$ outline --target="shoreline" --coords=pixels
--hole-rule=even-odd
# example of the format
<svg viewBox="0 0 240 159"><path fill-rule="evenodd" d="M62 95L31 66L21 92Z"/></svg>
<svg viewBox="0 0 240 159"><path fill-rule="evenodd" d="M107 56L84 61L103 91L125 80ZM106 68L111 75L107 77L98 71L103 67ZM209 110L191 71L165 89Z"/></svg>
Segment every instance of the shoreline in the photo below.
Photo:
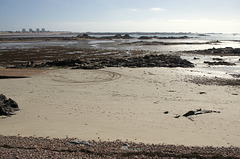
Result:
<svg viewBox="0 0 240 159"><path fill-rule="evenodd" d="M240 146L238 125L240 119L236 112L240 111L238 106L239 100L239 87L195 84L186 81L186 75L183 68L155 68L107 68L96 70L87 70L55 69L35 75L30 78L18 79L2 79L0 84L2 92L8 97L10 97L19 104L20 111L16 112L17 115L1 119L2 128L0 134L5 135L13 135L57 138L74 137L86 140L92 140L113 141L118 139L139 142L159 144L173 144L191 146ZM219 111L222 113L213 113L194 116L187 118L182 115L191 110L200 109ZM177 114L180 118L175 118Z"/></svg>
<svg viewBox="0 0 240 159"><path fill-rule="evenodd" d="M225 48L186 52L172 52L172 57L180 57L176 60L181 64L185 63L188 68L170 68L169 62L172 58L156 58L158 56L166 57L158 52L142 50L125 50L92 48L74 48L55 46L22 49L12 48L13 53L22 53L14 59L24 66L17 68L0 68L0 83L1 93L12 99L18 103L20 110L10 117L0 116L0 140L10 140L23 141L27 146L17 146L7 143L0 146L4 155L10 153L25 159L24 153L15 153L14 151L30 153L35 156L35 149L40 153L44 151L56 156L57 151L59 155L63 151L70 156L79 151L78 155L96 157L139 157L146 158L154 156L159 157L220 157L239 157L240 137L239 120L240 87L239 70L239 49ZM76 139L93 144L96 149L85 145L70 145L65 143ZM7 66L13 59L10 53L1 63L1 66ZM163 59L167 62L165 67L156 67ZM57 148L44 143L51 142L61 146ZM102 153L107 147L111 149L107 153ZM151 63L150 58L156 59L155 64ZM135 147L141 147L141 151L135 151ZM32 59L32 53L39 54ZM43 142L41 147L35 141ZM134 67L122 67L130 64ZM229 55L234 50L237 54ZM117 59L124 63L116 63ZM78 62L72 59L78 57ZM211 153L206 156L206 151ZM70 69L74 67L79 69ZM232 68L230 72L226 71ZM221 64L232 65L227 66Z"/></svg>

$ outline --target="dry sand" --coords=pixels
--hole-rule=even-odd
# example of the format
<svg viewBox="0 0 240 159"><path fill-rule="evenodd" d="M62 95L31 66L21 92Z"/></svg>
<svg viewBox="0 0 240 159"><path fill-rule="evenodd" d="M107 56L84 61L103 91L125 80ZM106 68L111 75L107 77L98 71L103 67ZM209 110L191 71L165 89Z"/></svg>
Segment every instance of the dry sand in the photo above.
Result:
<svg viewBox="0 0 240 159"><path fill-rule="evenodd" d="M239 87L209 85L199 85L185 81L186 76L185 69L177 68L106 68L99 70L74 70L66 69L50 70L40 74L34 75L30 78L8 79L1 79L0 82L1 93L11 98L17 102L21 110L17 112L17 115L9 117L0 117L0 123L1 127L0 132L1 135L13 135L58 138L75 137L86 140L93 140L112 141L117 139L138 142L161 144L173 144L191 146L240 146L240 109L239 105L240 101L240 91ZM211 113L194 116L190 119L182 116L178 118L174 118L177 114L182 115L190 110L195 110L200 108L210 110L220 111L222 113ZM163 113L168 110L168 114ZM204 91L206 94L199 93Z"/></svg>

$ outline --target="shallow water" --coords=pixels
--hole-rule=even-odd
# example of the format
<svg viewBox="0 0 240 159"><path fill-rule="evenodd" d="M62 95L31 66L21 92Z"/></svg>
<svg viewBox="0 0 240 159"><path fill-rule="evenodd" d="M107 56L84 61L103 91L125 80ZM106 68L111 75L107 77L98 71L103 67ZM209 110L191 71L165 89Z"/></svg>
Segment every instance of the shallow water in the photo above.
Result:
<svg viewBox="0 0 240 159"><path fill-rule="evenodd" d="M228 47L239 48L240 46L240 42L232 41L221 41L220 43L202 44L203 43L210 42L206 40L193 39L173 40L168 39L164 40L145 40L149 42L155 41L158 42L178 43L183 43L183 44L163 45L135 45L137 44L129 45L125 45L120 43L130 43L135 42L140 40L133 40L118 40L106 42L107 41L102 42L100 41L93 44L89 42L91 48L113 49L130 50L145 50L161 52L171 52L182 51L201 50L215 48L223 48ZM200 43L198 44L184 44L186 43Z"/></svg>
<svg viewBox="0 0 240 159"><path fill-rule="evenodd" d="M238 56L219 56L201 55L194 55L184 54L186 55L182 55L181 58L185 59L193 63L194 63L195 67L191 69L187 72L193 75L197 75L213 77L232 78L233 78L232 74L240 74L240 57ZM219 58L226 62L229 62L237 64L233 66L218 65L214 66L209 66L208 64L204 63L204 61L208 61L212 62L217 60L213 60L213 58Z"/></svg>
<svg viewBox="0 0 240 159"><path fill-rule="evenodd" d="M153 36L160 37L181 37L186 36L190 38L196 39L211 40L240 40L240 34L231 34L209 33L204 34L192 33L159 33L153 34L147 33L143 34L139 33L138 34L134 33L129 33L130 36L136 38L138 38L142 36L153 37ZM104 34L100 35L96 34L90 34L90 36L95 37L108 37L116 35L114 34ZM124 34L122 34L120 35L124 36ZM202 36L203 35L205 36Z"/></svg>
<svg viewBox="0 0 240 159"><path fill-rule="evenodd" d="M171 54L173 52L186 51L197 50L201 50L215 48L226 48L224 47L240 48L240 41L233 41L236 40L240 40L240 35L233 36L233 34L209 34L209 36L200 36L193 34L186 36L193 37L188 39L153 39L149 40L129 39L100 40L86 40L64 41L50 41L22 42L18 42L0 43L0 56L6 53L10 50L15 48L24 50L31 48L42 48L46 47L59 46L69 48L76 48L74 49L83 48L88 48L104 50L105 49L109 49L113 51L100 53L103 55L114 54L119 57L113 50L123 50L127 55L132 52L128 50L143 50L143 54L147 54L149 52L155 52ZM182 58L186 59L190 61L195 64L195 69L198 73L201 72L208 75L218 76L225 77L230 77L230 74L240 74L240 65L239 56L227 56L223 57L215 56L193 55L182 55ZM222 58L224 61L229 62L236 63L236 66L208 66L208 64L204 64L204 61L212 61L213 56L214 57ZM131 43L141 41L153 42L153 41L169 43L181 43L183 44L161 45L140 45L134 44L128 45L122 43ZM155 36L161 37L179 37L184 35L163 34L159 34ZM81 54L84 52L78 51L73 51L65 54L74 55ZM202 44L204 43L219 40L220 42L208 44ZM45 56L46 58L53 57L50 54ZM197 60L193 60L194 57L200 58ZM142 35L136 34L135 37L141 36ZM187 43L199 43L197 44L185 44ZM96 57L100 55L97 53ZM149 36L153 36L155 35L147 35ZM53 53L57 55L57 52Z"/></svg>
<svg viewBox="0 0 240 159"><path fill-rule="evenodd" d="M58 46L68 47L75 48L83 48L104 49L111 49L132 50L146 50L162 52L170 52L181 51L198 50L209 49L214 47L217 48L231 47L235 48L239 48L240 46L240 41L220 41L220 43L218 43L204 44L204 43L213 41L213 38L211 39L191 38L189 39L159 39L145 40L131 39L109 40L86 40L64 41L51 41L23 42L19 43L19 42L0 43L0 50L3 50L11 48L35 48L39 47ZM137 44L129 45L125 45L122 43L130 43L135 42L137 41L145 41L150 42L157 41L155 42L176 43L181 43L183 44L161 45L135 45ZM198 43L196 44L185 44L187 43Z"/></svg>

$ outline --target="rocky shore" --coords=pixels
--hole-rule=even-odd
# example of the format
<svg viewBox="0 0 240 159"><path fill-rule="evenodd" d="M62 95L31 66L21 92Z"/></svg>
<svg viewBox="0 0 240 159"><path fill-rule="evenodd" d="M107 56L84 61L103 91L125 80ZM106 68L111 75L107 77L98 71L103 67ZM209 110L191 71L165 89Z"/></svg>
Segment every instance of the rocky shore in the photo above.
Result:
<svg viewBox="0 0 240 159"><path fill-rule="evenodd" d="M182 59L178 56L164 55L147 55L140 57L120 58L94 58L89 60L85 59L84 60L78 59L74 60L74 59L61 60L57 60L50 62L43 63L37 64L33 62L28 63L24 65L19 66L21 67L53 67L57 66L64 67L72 67L75 69L97 69L107 67L132 67L130 68L137 67L194 67L194 65L190 62L186 60Z"/></svg>
<svg viewBox="0 0 240 159"><path fill-rule="evenodd" d="M226 48L215 48L204 50L187 51L183 51L186 53L196 54L209 55L214 55L227 56L225 55L230 56L239 56L240 54L240 48L224 47Z"/></svg>
<svg viewBox="0 0 240 159"><path fill-rule="evenodd" d="M6 36L0 37L0 42L4 42L19 41L69 41L86 39L99 40L104 40L123 39L138 39L142 40L155 39L188 39L189 37L185 35L177 37L171 36L167 36L167 35L162 37L154 36L140 36L139 38L133 37L129 34L125 33L121 34L118 33L114 34L109 34L108 36L104 36L104 35L98 37L98 36L91 35L85 33L77 35L75 35L68 37L52 35L54 36L33 36L28 37L23 35L24 36Z"/></svg>
<svg viewBox="0 0 240 159"><path fill-rule="evenodd" d="M144 40L149 39L187 39L190 37L186 36L182 36L176 37L171 36L167 37L163 37L151 36L142 36L137 39L146 39Z"/></svg>
<svg viewBox="0 0 240 159"><path fill-rule="evenodd" d="M0 135L0 159L11 158L18 159L23 158L27 159L34 158L228 158L235 159L240 158L240 149L236 147L193 147L170 145L152 144L148 144L129 142L124 142L119 140L110 142L92 141L86 141L72 138L60 139L56 138L52 139L44 138L12 136L4 136Z"/></svg>
<svg viewBox="0 0 240 159"><path fill-rule="evenodd" d="M8 94L18 102L23 111L9 120L2 118L1 134L14 136L6 136L0 135L0 158L103 158L236 158L240 158L240 149L230 145L239 146L238 130L237 126L239 119L238 111L240 79L230 79L199 77L185 78L170 68L156 68L160 67L194 67L194 64L177 56L133 50L111 50L67 47L61 46L48 46L36 48L13 48L3 49L0 58L0 66L20 69L6 69L6 73L15 70L13 75L2 74L1 90L4 94ZM240 56L240 49L226 48L190 51L185 53L194 54L227 56L229 55ZM13 115L14 111L19 109L15 102L0 94L0 115ZM68 67L75 69L93 69L90 70L55 69L51 73L36 77L10 81L5 78L20 78L29 76L32 69L41 72L39 68L47 68L49 67L61 68ZM216 144L230 147L191 147L175 145L162 145L155 143L187 144L183 142L189 139L188 145L209 145ZM219 58L204 62L209 65L234 65L239 61L233 63L227 62ZM120 141L118 136L108 137L115 133L130 135L123 140L127 138L131 141L141 141L146 143L151 142L156 144L148 144ZM55 139L19 136L43 136L47 133L47 136L59 137ZM82 37L68 38L55 40L75 40L87 38L88 34ZM112 38L120 39L131 38L127 35L117 35ZM17 70L25 70L24 74L15 75ZM101 138L94 138L95 132L99 137L98 133L102 131ZM85 139L68 138L62 139L67 135ZM64 130L63 136L54 136ZM195 121L185 119L185 117L191 118L196 117ZM150 42L145 42L146 46L155 44ZM41 129L35 129L36 121ZM156 43L156 45L169 45L164 43ZM205 118L198 114L208 114ZM239 74L234 74L233 77L239 78ZM53 131L46 132L50 126ZM43 39L38 40L53 40L55 38ZM131 137L132 132L138 137ZM138 138L147 140L133 140ZM116 67L128 67L122 69ZM94 135L88 137L94 131ZM14 127L10 124L15 122ZM23 41L29 39L18 39ZM41 107L41 111L36 111ZM108 124L113 126L108 128ZM33 121L28 123L24 121ZM87 139L95 139L90 141Z"/></svg>
<svg viewBox="0 0 240 159"><path fill-rule="evenodd" d="M130 42L120 44L122 45L141 45L139 46L146 45L199 45L208 44L212 44L221 43L218 41L202 42L170 42L154 41L137 41L135 42ZM169 39L167 38L160 38L163 39Z"/></svg>

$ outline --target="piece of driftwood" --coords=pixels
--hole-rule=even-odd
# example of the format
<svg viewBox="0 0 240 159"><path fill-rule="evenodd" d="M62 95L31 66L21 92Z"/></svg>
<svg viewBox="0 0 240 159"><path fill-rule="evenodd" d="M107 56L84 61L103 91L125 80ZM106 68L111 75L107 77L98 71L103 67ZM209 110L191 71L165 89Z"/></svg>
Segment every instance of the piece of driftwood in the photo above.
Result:
<svg viewBox="0 0 240 159"><path fill-rule="evenodd" d="M198 110L192 111L194 110L189 111L182 116L187 117L194 115L197 115L211 113L220 113L220 111L208 110L196 109Z"/></svg>

